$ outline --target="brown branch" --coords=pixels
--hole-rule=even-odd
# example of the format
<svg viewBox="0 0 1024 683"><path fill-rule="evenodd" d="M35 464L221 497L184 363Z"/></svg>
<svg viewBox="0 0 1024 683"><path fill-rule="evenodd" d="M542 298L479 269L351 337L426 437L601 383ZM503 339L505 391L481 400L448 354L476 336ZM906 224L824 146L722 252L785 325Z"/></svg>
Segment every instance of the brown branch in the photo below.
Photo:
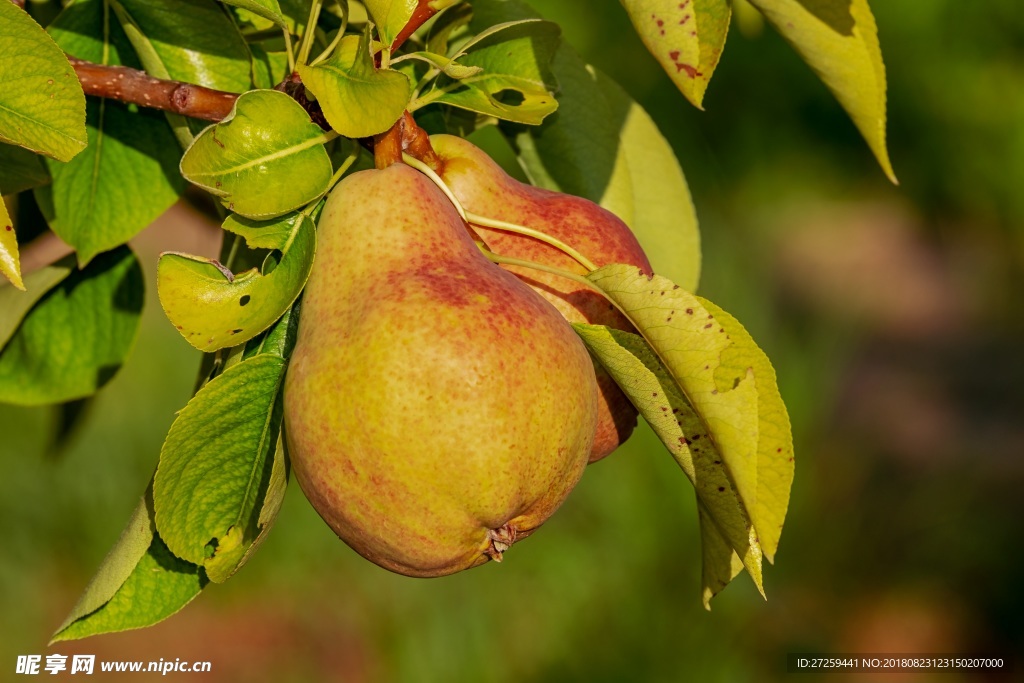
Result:
<svg viewBox="0 0 1024 683"><path fill-rule="evenodd" d="M208 121L219 121L226 117L233 107L237 94L215 90L196 85L154 78L144 72L126 67L98 65L69 56L69 61L74 68L86 94L131 103Z"/></svg>
<svg viewBox="0 0 1024 683"><path fill-rule="evenodd" d="M26 8L25 7L25 0L11 0L13 3L15 5L22 9Z"/></svg>

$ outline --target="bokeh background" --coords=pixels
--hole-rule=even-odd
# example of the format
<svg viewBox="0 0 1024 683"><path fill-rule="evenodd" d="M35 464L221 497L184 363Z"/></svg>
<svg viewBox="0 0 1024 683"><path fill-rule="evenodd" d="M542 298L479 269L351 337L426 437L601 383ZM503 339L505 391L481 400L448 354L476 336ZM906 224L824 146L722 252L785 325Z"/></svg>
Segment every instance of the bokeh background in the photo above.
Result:
<svg viewBox="0 0 1024 683"><path fill-rule="evenodd" d="M990 652L1016 658L1016 676L1024 676L1024 591L1020 588L1024 519L1024 18L1018 0L910 0L873 2L890 81L889 144L901 186L889 185L845 115L812 73L777 35L752 23L736 23L701 113L687 105L632 33L625 14L614 0L548 0L537 7L562 24L571 43L646 106L672 143L687 173L702 225L705 265L701 292L743 321L774 361L796 437L797 476L776 567L766 569L767 603L742 576L704 612L699 601L699 541L693 493L683 474L645 428L614 456L590 469L568 502L540 533L513 550L505 563L438 580L413 580L389 574L357 557L322 524L293 483L276 527L252 562L226 585L211 587L180 614L152 629L45 646L121 530L151 474L164 434L190 392L199 356L166 324L155 298L155 258L163 248L213 252L217 237L188 208L178 206L134 242L146 269L149 304L135 352L64 446L52 446L62 416L52 409L0 409L0 680L12 675L16 654L91 653L106 659L211 660L214 671L195 680L263 682L316 681L769 681L786 679L786 652ZM885 680L1013 680L1013 676L942 674Z"/></svg>

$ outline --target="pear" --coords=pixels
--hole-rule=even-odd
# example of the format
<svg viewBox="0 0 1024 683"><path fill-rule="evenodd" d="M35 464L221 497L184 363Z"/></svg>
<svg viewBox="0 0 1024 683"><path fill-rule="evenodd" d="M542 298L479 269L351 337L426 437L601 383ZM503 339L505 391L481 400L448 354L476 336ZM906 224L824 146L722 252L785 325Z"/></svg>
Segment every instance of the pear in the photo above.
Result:
<svg viewBox="0 0 1024 683"><path fill-rule="evenodd" d="M635 236L617 216L588 200L523 184L511 177L482 150L464 139L447 135L433 135L430 140L439 159L436 170L466 210L475 214L539 230L573 247L599 267L613 263L634 265L648 273L652 273L650 264ZM574 280L516 266L502 266L518 276L554 305L568 321L610 326L625 331L635 331L625 317L600 295ZM636 424L637 412L604 369L597 368L600 397L598 426L590 461L594 462L608 455L630 436ZM556 248L534 238L510 232L473 225L473 229L488 248L500 255L531 261L581 274L587 272L579 263Z"/></svg>
<svg viewBox="0 0 1024 683"><path fill-rule="evenodd" d="M597 386L591 360L575 333L554 308L516 278L486 260L451 203L429 178L407 166L398 163L385 169L358 172L343 179L327 200L319 223L317 256L305 290L297 341L286 378L284 401L286 437L293 470L306 496L328 525L355 551L384 568L409 576L430 577L450 574L500 557L511 544L533 532L557 509L581 477L588 460L597 422Z"/></svg>

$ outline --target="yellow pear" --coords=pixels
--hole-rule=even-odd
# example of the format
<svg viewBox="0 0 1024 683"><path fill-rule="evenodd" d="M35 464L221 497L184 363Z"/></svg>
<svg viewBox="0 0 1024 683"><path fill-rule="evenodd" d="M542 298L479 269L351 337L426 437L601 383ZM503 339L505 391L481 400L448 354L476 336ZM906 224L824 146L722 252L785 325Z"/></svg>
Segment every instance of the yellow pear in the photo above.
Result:
<svg viewBox="0 0 1024 683"><path fill-rule="evenodd" d="M634 265L650 274L650 263L632 232L617 216L588 200L523 184L511 177L482 150L464 139L447 135L434 135L429 139L438 157L438 173L467 211L489 218L533 228L558 239L576 249L599 267L615 263ZM574 280L516 266L503 266L518 276L554 305L568 321L604 325L627 331L635 331L631 324L599 294ZM638 413L604 369L598 368L599 402L599 420L590 462L607 456L631 435ZM531 261L581 274L587 272L579 263L561 251L535 238L511 232L474 225L473 229L491 250L500 255Z"/></svg>
<svg viewBox="0 0 1024 683"><path fill-rule="evenodd" d="M404 575L427 577L450 574L500 557L511 544L534 531L557 509L580 478L588 460L597 422L597 389L594 370L585 348L558 312L522 282L484 258L449 200L426 176L401 163L384 169L358 172L344 179L330 195L319 222L317 256L304 294L299 332L285 383L285 430L293 470L308 499L327 523L351 547L376 564Z"/></svg>

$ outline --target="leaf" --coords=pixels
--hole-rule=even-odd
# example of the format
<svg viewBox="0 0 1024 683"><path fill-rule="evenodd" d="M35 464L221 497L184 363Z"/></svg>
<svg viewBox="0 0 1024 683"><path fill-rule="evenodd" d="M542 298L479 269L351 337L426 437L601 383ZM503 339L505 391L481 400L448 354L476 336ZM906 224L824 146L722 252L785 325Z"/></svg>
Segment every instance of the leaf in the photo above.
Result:
<svg viewBox="0 0 1024 683"><path fill-rule="evenodd" d="M84 269L73 272L37 302L0 353L0 401L22 405L36 405L63 402L93 394L113 377L129 352L137 331L143 302L143 281L140 267L131 251L125 246L94 258Z"/></svg>
<svg viewBox="0 0 1024 683"><path fill-rule="evenodd" d="M627 221L646 250L654 271L672 280L688 291L697 291L701 269L701 247L698 221L685 176L672 148L646 111L616 83L598 71L597 80L611 107L613 119L622 122L619 132L620 141L617 153L628 169L628 174L614 174L601 203L612 204L612 198L625 192L625 187L620 191L618 185L628 183L633 207L631 220Z"/></svg>
<svg viewBox="0 0 1024 683"><path fill-rule="evenodd" d="M152 516L145 495L139 502L122 534L108 553L96 574L71 612L62 624L56 630L54 640L58 640L58 635L74 622L97 610L110 600L125 582L150 547L153 539Z"/></svg>
<svg viewBox="0 0 1024 683"><path fill-rule="evenodd" d="M203 131L184 154L180 166L182 175L188 180L217 196L228 209L249 218L264 219L279 216L304 206L327 192L333 169L323 142L327 140L322 129L311 121L303 107L285 93L271 90L258 90L245 93L239 97L227 118Z"/></svg>
<svg viewBox="0 0 1024 683"><path fill-rule="evenodd" d="M464 66L442 55L424 51L405 54L391 62L392 66L404 60L417 60L425 63L449 77L457 80L480 74L483 70L479 67Z"/></svg>
<svg viewBox="0 0 1024 683"><path fill-rule="evenodd" d="M616 382L652 428L694 485L700 504L706 508L723 542L731 551L736 550L759 590L763 593L761 570L762 553L748 508L737 492L729 461L717 442L716 433L709 430L670 372L640 336L602 326L574 324L574 328L592 354Z"/></svg>
<svg viewBox="0 0 1024 683"><path fill-rule="evenodd" d="M293 214L285 218L261 224L230 216L223 226L226 230L242 235L251 248L279 249L283 252L280 263L266 276L254 268L228 278L224 268L211 260L172 252L162 255L158 264L158 292L161 304L168 318L191 345L206 352L242 344L267 329L292 305L304 286L313 262L316 239L313 222L302 214Z"/></svg>
<svg viewBox="0 0 1024 683"><path fill-rule="evenodd" d="M146 70L154 76L202 85L206 87L234 92L242 92L251 88L251 55L237 26L214 0L110 0L112 7L125 19L121 22ZM153 54L147 59L150 49L140 43L147 43Z"/></svg>
<svg viewBox="0 0 1024 683"><path fill-rule="evenodd" d="M68 276L74 269L75 260L74 255L69 255L54 263L34 271L24 277L25 291L20 291L11 286L0 285L0 349L2 349L17 330L24 317L43 296Z"/></svg>
<svg viewBox="0 0 1024 683"><path fill-rule="evenodd" d="M419 0L365 0L364 4L377 29L384 44L389 46L393 44L398 35L405 27L414 14Z"/></svg>
<svg viewBox="0 0 1024 683"><path fill-rule="evenodd" d="M711 302L697 297L733 342L723 355L721 364L716 372L716 380L721 384L751 367L758 390L757 506L753 516L757 525L759 541L766 557L773 563L788 506L795 467L792 433L788 413L779 391L775 372L766 354L758 347L749 334L735 318Z"/></svg>
<svg viewBox="0 0 1024 683"><path fill-rule="evenodd" d="M702 570L702 603L709 612L711 599L727 586L744 568L742 560L726 540L703 504L698 499L698 513L701 538Z"/></svg>
<svg viewBox="0 0 1024 683"><path fill-rule="evenodd" d="M282 13L281 7L278 0L220 0L225 4L242 8L249 11L274 23L283 28L287 28L287 22Z"/></svg>
<svg viewBox="0 0 1024 683"><path fill-rule="evenodd" d="M465 67L478 67L483 70L476 75L460 79L453 79L443 76L433 83L432 87L410 105L410 112L436 102L511 121L535 125L557 109L558 104L551 91L557 87L549 67L559 42L560 29L554 23L535 20L501 23L477 36L452 57Z"/></svg>
<svg viewBox="0 0 1024 683"><path fill-rule="evenodd" d="M613 212L631 228L657 271L692 292L698 287L701 261L699 226L686 180L673 151L648 114L611 79L587 65L564 41L556 54L552 68L561 86L558 96L559 111L546 119L542 125L518 130L513 141L518 151L520 161L534 185L585 197Z"/></svg>
<svg viewBox="0 0 1024 683"><path fill-rule="evenodd" d="M107 99L95 99L89 101L87 120L89 147L69 163L48 162L53 181L54 210L58 219L53 225L54 231L66 242L77 250L80 264L85 264L98 253L124 243L150 224L177 200L186 185L177 172L178 147L163 115L150 111L133 111L126 105ZM49 28L51 34L65 52L96 63L137 67L133 60L126 61L122 55L131 56L132 52L120 27L110 22L102 0L81 0L65 10Z"/></svg>
<svg viewBox="0 0 1024 683"><path fill-rule="evenodd" d="M412 93L411 83L405 75L396 71L376 68L370 51L369 36L367 31L361 38L353 35L344 37L335 51L328 60L314 67L300 65L296 67L304 85L316 96L331 127L342 135L351 138L368 137L389 129L404 112Z"/></svg>
<svg viewBox="0 0 1024 683"><path fill-rule="evenodd" d="M180 413L171 428L161 452L160 462L154 482L154 498L157 528L169 547L178 557L205 567L212 581L225 581L238 567L248 548L260 533L259 518L271 481L275 457L267 457L277 444L282 415L281 393L286 363L282 357L263 353L232 367L204 386ZM274 490L282 486L279 479Z"/></svg>
<svg viewBox="0 0 1024 683"><path fill-rule="evenodd" d="M82 638L97 634L117 632L150 626L176 613L191 601L208 582L197 566L186 563L173 556L154 529L149 491L140 502L126 528L75 607L52 637L51 643Z"/></svg>
<svg viewBox="0 0 1024 683"><path fill-rule="evenodd" d="M687 99L698 108L702 108L702 101L710 79L719 61L727 36L731 13L729 0L621 0L641 40Z"/></svg>
<svg viewBox="0 0 1024 683"><path fill-rule="evenodd" d="M43 163L41 157L28 150L14 145L0 144L0 195L12 195L47 184L50 180L49 176Z"/></svg>
<svg viewBox="0 0 1024 683"><path fill-rule="evenodd" d="M886 146L886 76L875 21L867 0L749 0L811 67L831 91L851 117L876 157L883 170L892 182L897 183Z"/></svg>
<svg viewBox="0 0 1024 683"><path fill-rule="evenodd" d="M12 221L2 197L0 197L0 271L18 290L25 291L25 286L22 280L20 265L20 260L17 240Z"/></svg>
<svg viewBox="0 0 1024 683"><path fill-rule="evenodd" d="M709 437L716 446L735 486L737 494L757 527L756 507L757 499L758 393L753 370L739 372L727 366L720 371L725 353L733 343L729 335L696 297L658 275L649 277L633 266L612 265L593 272L586 278L608 296L630 321L651 347L698 416Z"/></svg>
<svg viewBox="0 0 1024 683"><path fill-rule="evenodd" d="M87 143L85 128L85 97L74 71L60 48L27 13L10 2L0 2L0 142L9 142L66 162L84 149Z"/></svg>

